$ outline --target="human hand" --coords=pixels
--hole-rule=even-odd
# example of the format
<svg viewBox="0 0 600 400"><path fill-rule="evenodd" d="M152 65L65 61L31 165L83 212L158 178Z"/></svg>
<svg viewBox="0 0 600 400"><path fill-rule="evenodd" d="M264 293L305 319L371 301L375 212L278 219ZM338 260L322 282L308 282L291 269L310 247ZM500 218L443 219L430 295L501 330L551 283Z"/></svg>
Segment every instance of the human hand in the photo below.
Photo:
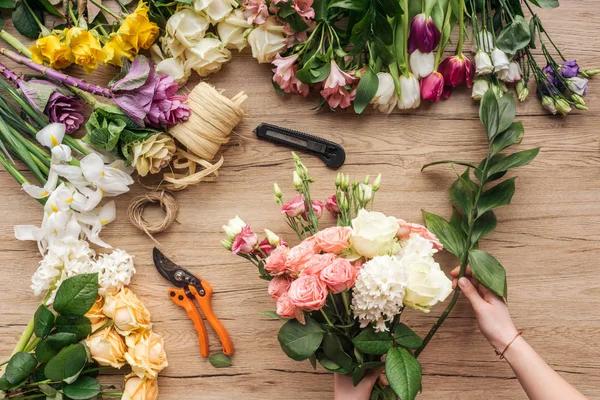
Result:
<svg viewBox="0 0 600 400"><path fill-rule="evenodd" d="M339 374L334 374L334 400L369 400L373 387L382 371L379 370L374 370L369 373L354 387L351 376Z"/></svg>
<svg viewBox="0 0 600 400"><path fill-rule="evenodd" d="M466 276L457 280L459 273L459 266L450 273L453 278L453 287L459 286L461 290L472 306L476 316L479 328L488 341L498 352L502 352L510 342L518 333L510 315L508 308L504 301L475 280L472 275L470 268L467 271Z"/></svg>

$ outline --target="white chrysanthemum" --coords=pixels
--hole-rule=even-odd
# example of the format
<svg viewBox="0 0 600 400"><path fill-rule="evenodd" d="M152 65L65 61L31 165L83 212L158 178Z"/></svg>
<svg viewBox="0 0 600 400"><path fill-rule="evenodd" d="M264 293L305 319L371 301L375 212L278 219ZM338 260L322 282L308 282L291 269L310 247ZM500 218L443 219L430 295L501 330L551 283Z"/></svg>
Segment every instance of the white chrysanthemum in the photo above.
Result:
<svg viewBox="0 0 600 400"><path fill-rule="evenodd" d="M407 280L405 271L398 257L390 256L378 256L365 263L359 273L353 291L352 309L355 316L363 328L372 322L376 331L387 331L385 321L390 321L402 310Z"/></svg>
<svg viewBox="0 0 600 400"><path fill-rule="evenodd" d="M94 271L99 273L99 284L102 292L111 291L117 291L130 283L135 270L133 258L130 254L123 250L118 249L108 254L102 254L96 261L94 265Z"/></svg>

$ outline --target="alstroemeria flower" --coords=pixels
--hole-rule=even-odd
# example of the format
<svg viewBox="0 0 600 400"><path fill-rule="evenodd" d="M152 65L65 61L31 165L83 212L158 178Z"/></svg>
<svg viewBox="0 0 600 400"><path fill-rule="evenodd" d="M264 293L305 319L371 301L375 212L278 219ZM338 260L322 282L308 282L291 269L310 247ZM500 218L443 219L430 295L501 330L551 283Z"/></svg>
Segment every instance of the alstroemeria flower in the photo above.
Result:
<svg viewBox="0 0 600 400"><path fill-rule="evenodd" d="M313 0L292 0L292 8L302 17L308 19L315 19L315 12L312 6L313 4Z"/></svg>
<svg viewBox="0 0 600 400"><path fill-rule="evenodd" d="M273 70L273 81L286 93L296 93L306 97L309 92L309 86L303 82L300 81L296 76L297 66L296 61L299 55L295 54L286 57L282 57L278 53L272 63L275 67Z"/></svg>
<svg viewBox="0 0 600 400"><path fill-rule="evenodd" d="M410 31L408 41L408 49L411 53L417 49L424 53L430 53L437 47L441 35L439 30L431 17L421 13L416 15L411 22Z"/></svg>
<svg viewBox="0 0 600 400"><path fill-rule="evenodd" d="M63 139L66 132L66 126L62 123L50 123L36 133L36 140L42 145L51 149L52 148L61 144Z"/></svg>
<svg viewBox="0 0 600 400"><path fill-rule="evenodd" d="M101 157L95 152L84 157L80 162L81 171L86 180L95 186L96 188L101 189L106 196L117 196L129 191L129 185L135 183L129 174L113 165L105 165Z"/></svg>
<svg viewBox="0 0 600 400"><path fill-rule="evenodd" d="M332 58L331 62L330 73L324 83L323 88L320 92L321 95L326 101L331 108L346 108L350 106L355 97L356 91L351 85L356 81L356 78L341 70L336 62Z"/></svg>
<svg viewBox="0 0 600 400"><path fill-rule="evenodd" d="M388 114L391 113L396 106L398 101L395 89L393 78L390 73L384 72L377 73L378 83L378 88L376 93L371 102L371 103L377 110ZM331 198L327 200L327 205L331 205L331 201L336 201L335 193ZM337 202L335 205L336 212L339 212L339 208L337 208ZM327 209L331 211L329 207Z"/></svg>
<svg viewBox="0 0 600 400"><path fill-rule="evenodd" d="M473 65L471 60L462 54L460 55L450 56L443 60L438 69L438 70L444 77L445 86L452 88L455 88L461 85L465 84L469 89L472 85L473 73Z"/></svg>
<svg viewBox="0 0 600 400"><path fill-rule="evenodd" d="M486 52L482 50L478 50L475 56L476 75L486 75L492 73L494 69L490 55Z"/></svg>
<svg viewBox="0 0 600 400"><path fill-rule="evenodd" d="M400 89L400 94L398 100L398 108L402 110L409 109L418 108L420 104L420 87L419 82L417 78L411 74L407 76L403 75L399 77Z"/></svg>
<svg viewBox="0 0 600 400"><path fill-rule="evenodd" d="M434 69L435 60L435 56L434 52L424 53L417 49L413 52L412 52L409 58L411 71L414 73L417 78L423 78L428 76L432 73Z"/></svg>
<svg viewBox="0 0 600 400"><path fill-rule="evenodd" d="M428 76L421 80L420 84L421 96L422 99L432 102L438 102L442 97L444 89L444 78L440 72L434 71Z"/></svg>

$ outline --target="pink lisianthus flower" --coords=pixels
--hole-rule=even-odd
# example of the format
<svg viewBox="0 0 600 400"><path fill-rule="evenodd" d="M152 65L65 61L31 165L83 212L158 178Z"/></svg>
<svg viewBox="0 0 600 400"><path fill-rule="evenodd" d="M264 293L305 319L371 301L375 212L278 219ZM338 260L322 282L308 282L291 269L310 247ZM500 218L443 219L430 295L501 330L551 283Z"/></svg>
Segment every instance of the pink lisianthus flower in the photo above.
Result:
<svg viewBox="0 0 600 400"><path fill-rule="evenodd" d="M288 246L280 245L274 249L266 259L265 264L265 269L270 275L275 276L283 275L286 271L286 262L289 250Z"/></svg>
<svg viewBox="0 0 600 400"><path fill-rule="evenodd" d="M288 294L291 304L300 309L306 311L313 311L320 310L325 305L328 293L326 285L322 282L318 276L314 275L303 275L292 282L288 291Z"/></svg>
<svg viewBox="0 0 600 400"><path fill-rule="evenodd" d="M291 284L291 280L287 277L283 276L277 276L272 279L269 283L268 288L268 292L270 296L274 299L278 299L280 297L285 293L287 293L289 288Z"/></svg>
<svg viewBox="0 0 600 400"><path fill-rule="evenodd" d="M237 235L235 237L232 244L232 250L231 250L233 254L251 254L254 250L258 242L258 238L249 225L247 225L242 228L241 232Z"/></svg>
<svg viewBox="0 0 600 400"><path fill-rule="evenodd" d="M323 211L325 207L325 203L322 202L318 200L313 200L312 203L312 208L315 215L317 219L321 218ZM303 219L307 219L307 212L303 213Z"/></svg>
<svg viewBox="0 0 600 400"><path fill-rule="evenodd" d="M297 277L305 267L306 263L317 253L314 239L309 238L290 249L287 255L285 263L285 269L286 273L293 277Z"/></svg>
<svg viewBox="0 0 600 400"><path fill-rule="evenodd" d="M304 315L301 309L300 309L293 304L290 298L288 293L284 293L277 299L276 306L276 312L280 317L285 318L295 318L304 325L305 322Z"/></svg>
<svg viewBox="0 0 600 400"><path fill-rule="evenodd" d="M325 207L333 216L337 217L337 216L340 212L339 206L338 206L337 202L337 198L336 194L334 194L327 198L325 205Z"/></svg>
<svg viewBox="0 0 600 400"><path fill-rule="evenodd" d="M299 94L305 97L309 94L309 86L299 80L296 76L297 66L296 61L299 55L295 54L283 58L278 53L272 63L275 67L273 70L273 81L286 93L292 94L295 93Z"/></svg>
<svg viewBox="0 0 600 400"><path fill-rule="evenodd" d="M313 0L293 0L292 4L292 8L302 17L308 19L315 19L315 12L313 8L312 9Z"/></svg>
<svg viewBox="0 0 600 400"><path fill-rule="evenodd" d="M435 249L440 251L444 247L435 234L430 231L424 226L419 224L413 223L408 222L398 218L399 228L397 233L397 237L402 240L405 240L409 239L410 235L414 233L430 241Z"/></svg>
<svg viewBox="0 0 600 400"><path fill-rule="evenodd" d="M340 293L354 286L357 274L356 268L347 260L343 258L336 258L334 261L321 270L320 275L321 280L325 283L329 291L334 294Z"/></svg>
<svg viewBox="0 0 600 400"><path fill-rule="evenodd" d="M281 212L289 217L296 217L305 213L306 209L304 198L302 195L297 195L291 200L285 203L281 207Z"/></svg>
<svg viewBox="0 0 600 400"><path fill-rule="evenodd" d="M249 24L255 24L260 25L265 23L269 15L269 11L265 0L244 0L243 5L244 12L244 16Z"/></svg>
<svg viewBox="0 0 600 400"><path fill-rule="evenodd" d="M323 87L320 92L321 95L326 101L331 108L348 108L354 99L357 91L351 86L355 83L356 78L345 72L340 69L335 60L331 60L331 66L329 75L325 81Z"/></svg>
<svg viewBox="0 0 600 400"><path fill-rule="evenodd" d="M301 275L319 275L322 270L327 266L331 264L336 258L335 254L326 253L324 254L316 254L309 259L304 265L304 269L302 270Z"/></svg>
<svg viewBox="0 0 600 400"><path fill-rule="evenodd" d="M320 231L315 236L315 241L318 248L322 251L328 253L339 254L349 247L349 242L352 231L352 229L348 227L342 227L336 226L334 227L330 227Z"/></svg>

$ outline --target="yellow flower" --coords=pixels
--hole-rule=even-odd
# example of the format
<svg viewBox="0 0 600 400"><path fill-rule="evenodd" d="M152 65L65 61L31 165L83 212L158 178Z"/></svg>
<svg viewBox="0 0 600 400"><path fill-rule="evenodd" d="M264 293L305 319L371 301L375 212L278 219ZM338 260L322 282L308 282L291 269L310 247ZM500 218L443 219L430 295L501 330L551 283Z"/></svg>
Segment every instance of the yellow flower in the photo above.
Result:
<svg viewBox="0 0 600 400"><path fill-rule="evenodd" d="M98 296L95 303L92 307L84 316L89 319L92 327L92 333L100 328L107 322L108 318L103 312L104 300L103 296Z"/></svg>
<svg viewBox="0 0 600 400"><path fill-rule="evenodd" d="M158 37L159 33L159 27L148 19L148 7L146 3L141 1L134 12L126 17L123 21L117 33L122 36L123 40L133 48L136 52L142 49L149 49Z"/></svg>
<svg viewBox="0 0 600 400"><path fill-rule="evenodd" d="M44 64L56 69L64 69L72 63L72 54L69 46L56 34L52 34L47 36L37 39L30 48L33 61L39 64Z"/></svg>
<svg viewBox="0 0 600 400"><path fill-rule="evenodd" d="M130 45L124 41L122 35L116 34L110 37L109 41L105 44L103 49L105 54L105 58L104 62L117 66L122 66L123 57L132 60L135 54L134 49Z"/></svg>
<svg viewBox="0 0 600 400"><path fill-rule="evenodd" d="M103 313L114 321L114 325L116 329L120 334L125 336L137 332L142 332L151 329L150 314L148 310L135 294L129 289L125 287L115 294L110 294L106 295L103 309Z"/></svg>
<svg viewBox="0 0 600 400"><path fill-rule="evenodd" d="M164 341L161 335L151 331L147 332L132 334L126 337L127 352L124 354L124 358L130 366L133 373L142 378L145 377L156 379L159 372L168 366L167 357L164 348Z"/></svg>
<svg viewBox="0 0 600 400"><path fill-rule="evenodd" d="M123 339L116 331L113 327L108 327L95 333L87 338L85 343L93 360L95 360L100 366L110 366L114 368L121 368L125 363L126 346Z"/></svg>
<svg viewBox="0 0 600 400"><path fill-rule="evenodd" d="M66 34L67 45L69 46L73 55L74 62L78 65L82 66L87 72L94 70L105 58L105 56L99 41L96 35L89 31L78 27L73 27L68 30Z"/></svg>
<svg viewBox="0 0 600 400"><path fill-rule="evenodd" d="M134 374L126 375L122 399L123 400L156 400L158 397L158 385L156 379L140 378Z"/></svg>

